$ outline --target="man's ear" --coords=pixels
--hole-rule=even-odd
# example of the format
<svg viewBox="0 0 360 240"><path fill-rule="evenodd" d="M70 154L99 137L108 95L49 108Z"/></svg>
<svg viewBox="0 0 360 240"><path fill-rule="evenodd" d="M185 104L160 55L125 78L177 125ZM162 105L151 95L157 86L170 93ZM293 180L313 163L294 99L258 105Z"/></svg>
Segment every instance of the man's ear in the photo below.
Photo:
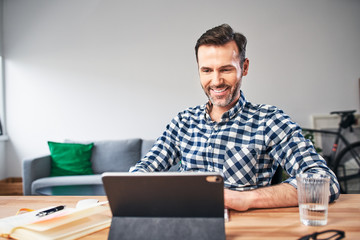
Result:
<svg viewBox="0 0 360 240"><path fill-rule="evenodd" d="M242 70L242 76L246 76L248 72L249 66L249 59L247 58L245 58L242 68L243 72Z"/></svg>

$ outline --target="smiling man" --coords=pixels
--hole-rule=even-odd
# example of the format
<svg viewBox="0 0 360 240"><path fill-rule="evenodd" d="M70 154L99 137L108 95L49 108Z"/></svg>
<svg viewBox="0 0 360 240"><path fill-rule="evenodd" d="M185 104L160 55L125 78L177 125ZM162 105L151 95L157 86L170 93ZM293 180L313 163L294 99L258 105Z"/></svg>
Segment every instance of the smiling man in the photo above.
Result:
<svg viewBox="0 0 360 240"><path fill-rule="evenodd" d="M296 174L307 172L321 173L330 176L330 201L337 199L339 195L339 185L335 175L327 166L323 158L317 154L311 142L304 139L299 126L280 110L273 106L262 104L253 104L246 100L244 93L240 90L243 77L247 75L249 68L249 61L245 56L247 40L243 34L236 33L227 23L207 31L198 39L195 49L201 85L209 100L206 104L191 108L179 113L171 122L147 155L129 171L134 172L142 172L165 171L180 163L179 171L186 171L219 172L224 178L224 193L225 207L241 211L253 208L263 208L297 206ZM279 185L271 185L271 181L278 167L282 167L290 177Z"/></svg>
<svg viewBox="0 0 360 240"><path fill-rule="evenodd" d="M246 76L247 74L249 63L248 59L244 60L241 66L239 54L235 41L231 41L221 46L211 45L201 45L197 50L198 61L201 84L204 91L213 105L213 109L209 111L211 118L215 121L219 122L223 113L224 113L232 108L240 98L240 91L242 76Z"/></svg>

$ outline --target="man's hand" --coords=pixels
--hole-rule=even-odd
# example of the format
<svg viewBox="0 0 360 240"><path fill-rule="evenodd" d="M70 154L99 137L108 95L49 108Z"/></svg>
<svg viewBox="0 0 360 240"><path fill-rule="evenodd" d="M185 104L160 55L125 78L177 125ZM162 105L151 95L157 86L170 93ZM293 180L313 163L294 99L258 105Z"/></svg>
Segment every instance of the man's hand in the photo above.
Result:
<svg viewBox="0 0 360 240"><path fill-rule="evenodd" d="M297 191L294 187L286 183L275 185L276 186L265 187L250 191L243 191L243 192L224 189L224 202L225 208L233 209L239 211L245 211L251 208L266 208L283 207L298 206Z"/></svg>

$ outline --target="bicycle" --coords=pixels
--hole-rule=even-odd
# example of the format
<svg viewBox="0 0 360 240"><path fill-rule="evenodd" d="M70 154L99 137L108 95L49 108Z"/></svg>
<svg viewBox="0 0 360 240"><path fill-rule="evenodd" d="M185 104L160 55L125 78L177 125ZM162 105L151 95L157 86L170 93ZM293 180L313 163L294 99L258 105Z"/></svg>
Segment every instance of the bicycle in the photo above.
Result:
<svg viewBox="0 0 360 240"><path fill-rule="evenodd" d="M334 111L329 114L336 114L340 116L340 120L339 125L337 131L332 131L319 129L303 128L304 133L308 132L311 133L315 133L330 134L335 136L335 138L331 152L331 155L323 156L326 161L328 166L333 170L336 175L339 182L340 186L341 193L360 193L360 141L355 142L351 143L347 140L343 134L343 130L349 128L352 133L353 129L352 126L356 123L356 119L354 114L357 110L353 110L349 111ZM345 146L338 154L338 147L340 140Z"/></svg>

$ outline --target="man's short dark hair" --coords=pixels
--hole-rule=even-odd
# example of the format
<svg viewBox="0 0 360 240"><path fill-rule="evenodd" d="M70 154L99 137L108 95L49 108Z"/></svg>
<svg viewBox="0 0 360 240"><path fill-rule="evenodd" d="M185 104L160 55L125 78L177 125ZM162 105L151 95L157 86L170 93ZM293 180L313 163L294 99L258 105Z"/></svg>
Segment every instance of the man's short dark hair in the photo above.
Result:
<svg viewBox="0 0 360 240"><path fill-rule="evenodd" d="M241 67L242 67L245 59L245 56L247 40L245 36L243 34L232 31L234 30L227 24L223 24L221 25L213 28L206 31L198 40L195 47L196 58L198 62L198 50L200 46L205 45L210 45L221 46L226 44L231 41L235 41L236 44L238 48L240 60Z"/></svg>

